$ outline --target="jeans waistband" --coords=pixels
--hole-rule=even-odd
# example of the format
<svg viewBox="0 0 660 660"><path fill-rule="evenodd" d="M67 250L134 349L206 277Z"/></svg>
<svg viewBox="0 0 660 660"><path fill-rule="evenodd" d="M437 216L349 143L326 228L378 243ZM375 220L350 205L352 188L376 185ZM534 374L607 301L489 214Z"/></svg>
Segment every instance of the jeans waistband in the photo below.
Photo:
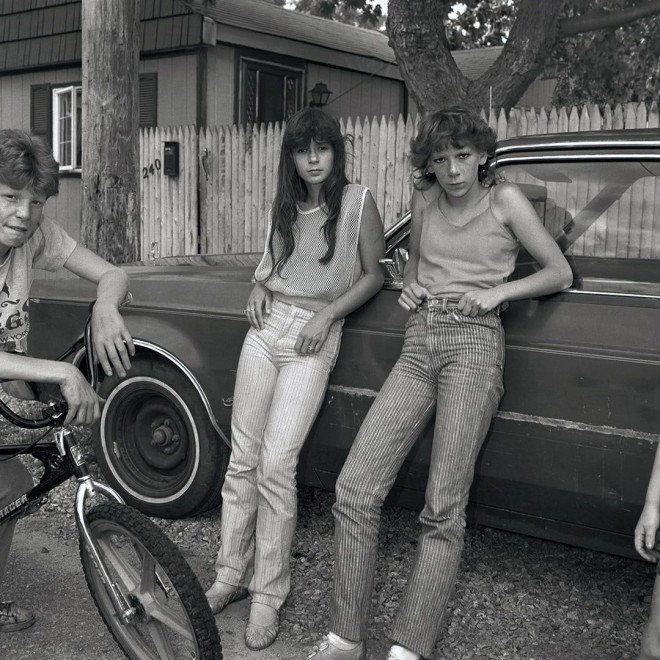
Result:
<svg viewBox="0 0 660 660"><path fill-rule="evenodd" d="M460 299L445 297L431 297L423 300L419 305L419 309L434 309L438 308L444 312L457 308Z"/></svg>
<svg viewBox="0 0 660 660"><path fill-rule="evenodd" d="M430 309L434 309L438 310L443 314L455 311L458 307L459 299L448 297L431 297L423 300L418 307L419 310ZM502 310L506 308L506 304L504 305L499 305L486 314L495 314L499 315Z"/></svg>

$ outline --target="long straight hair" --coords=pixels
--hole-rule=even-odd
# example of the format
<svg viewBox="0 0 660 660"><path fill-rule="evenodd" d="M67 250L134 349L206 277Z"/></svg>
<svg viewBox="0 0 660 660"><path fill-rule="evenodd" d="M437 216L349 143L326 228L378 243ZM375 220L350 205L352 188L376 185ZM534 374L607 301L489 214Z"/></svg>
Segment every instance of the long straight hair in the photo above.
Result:
<svg viewBox="0 0 660 660"><path fill-rule="evenodd" d="M344 188L349 182L345 174L346 155L345 142L340 129L338 121L317 108L306 107L288 119L283 136L278 171L278 180L275 198L272 206L270 238L268 248L273 264L271 276L274 272L281 276L283 268L292 254L295 246L294 227L298 214L297 203L307 200L308 192L306 184L298 174L294 159L295 150L309 146L312 140L318 143L330 144L333 151L333 166L330 174L322 184L319 201L325 208L328 217L323 226L324 237L327 244L327 252L318 260L323 264L328 263L334 255L336 240L336 229L341 209L342 196ZM276 234L281 238L282 252L276 257L274 247L274 238Z"/></svg>

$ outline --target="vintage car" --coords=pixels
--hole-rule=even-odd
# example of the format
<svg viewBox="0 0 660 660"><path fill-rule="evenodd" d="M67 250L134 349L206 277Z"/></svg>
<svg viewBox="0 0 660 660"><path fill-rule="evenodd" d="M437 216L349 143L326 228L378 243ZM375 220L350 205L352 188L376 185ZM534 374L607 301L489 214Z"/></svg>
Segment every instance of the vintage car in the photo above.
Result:
<svg viewBox="0 0 660 660"><path fill-rule="evenodd" d="M502 142L492 163L501 177L519 183L571 262L575 280L570 289L552 296L513 302L503 314L507 341L504 397L479 457L470 502L470 517L482 524L610 552L633 555L631 536L642 504L660 428L660 129L527 136ZM173 518L194 515L217 505L230 449L230 422L235 372L241 344L249 325L243 312L258 254L162 258L129 267L133 302L124 312L138 350L128 377L103 379L99 393L108 400L93 439L98 461L107 479L133 504L149 514ZM405 261L410 222L406 216L387 233L390 279L381 292L346 319L341 350L322 409L300 457L299 482L332 490L360 423L400 352L407 313L398 305L397 267ZM93 289L82 281L38 281L33 288L31 349L34 355L55 357L79 337ZM431 430L426 428L400 473L390 501L417 508L423 501L430 450ZM512 277L520 277L536 266L523 252Z"/></svg>

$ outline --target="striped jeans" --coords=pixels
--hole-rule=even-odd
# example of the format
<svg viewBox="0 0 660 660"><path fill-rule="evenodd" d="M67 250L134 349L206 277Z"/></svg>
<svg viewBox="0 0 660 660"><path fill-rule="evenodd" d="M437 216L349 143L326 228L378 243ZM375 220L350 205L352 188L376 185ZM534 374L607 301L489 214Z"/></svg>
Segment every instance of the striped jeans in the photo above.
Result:
<svg viewBox="0 0 660 660"><path fill-rule="evenodd" d="M221 546L216 560L217 580L233 585L245 584L251 569L253 573L248 586L253 601L279 609L288 594L290 586L290 552L296 526L297 502L295 475L299 454L323 401L330 373L335 364L341 337L341 322L334 323L320 352L302 356L293 349L302 328L315 313L275 300L261 330L250 329L244 342L237 371L232 418L232 452L222 492Z"/></svg>
<svg viewBox="0 0 660 660"><path fill-rule="evenodd" d="M407 324L404 345L401 355L365 418L336 484L335 522L335 576L330 615L330 631L352 640L366 639L369 610L372 595L381 507L404 460L435 410L434 435L424 508L420 515L422 528L413 567L392 633L395 642L425 656L430 655L439 635L448 600L455 581L463 545L466 507L477 455L503 392L504 338L498 312L474 318L464 316L454 308L431 307L412 314Z"/></svg>

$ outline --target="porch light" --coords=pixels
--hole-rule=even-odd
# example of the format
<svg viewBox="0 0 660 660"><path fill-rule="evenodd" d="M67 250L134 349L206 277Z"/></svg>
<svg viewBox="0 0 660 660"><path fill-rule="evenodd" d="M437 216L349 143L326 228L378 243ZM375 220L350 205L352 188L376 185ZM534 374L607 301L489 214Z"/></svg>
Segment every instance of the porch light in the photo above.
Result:
<svg viewBox="0 0 660 660"><path fill-rule="evenodd" d="M317 82L313 88L308 92L311 96L311 100L309 104L312 107L322 107L327 104L330 96L333 92L329 90L325 83L321 82Z"/></svg>

